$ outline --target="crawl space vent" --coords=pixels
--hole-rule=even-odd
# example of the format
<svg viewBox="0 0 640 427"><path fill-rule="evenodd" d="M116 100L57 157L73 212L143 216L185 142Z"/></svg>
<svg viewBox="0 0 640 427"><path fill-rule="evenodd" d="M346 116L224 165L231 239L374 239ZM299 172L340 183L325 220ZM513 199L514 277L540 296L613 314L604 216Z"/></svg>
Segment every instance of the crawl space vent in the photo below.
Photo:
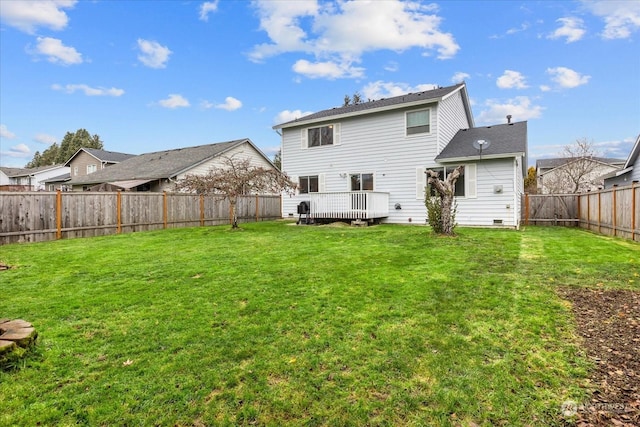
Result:
<svg viewBox="0 0 640 427"><path fill-rule="evenodd" d="M493 221L493 225L501 225L503 224L503 220L501 219L494 219Z"/></svg>

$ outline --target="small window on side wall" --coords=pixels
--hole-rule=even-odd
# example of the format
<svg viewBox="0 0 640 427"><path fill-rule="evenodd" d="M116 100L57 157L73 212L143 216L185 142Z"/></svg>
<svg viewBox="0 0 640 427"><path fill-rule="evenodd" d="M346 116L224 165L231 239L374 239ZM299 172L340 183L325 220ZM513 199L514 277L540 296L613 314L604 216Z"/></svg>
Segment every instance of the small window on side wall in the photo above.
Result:
<svg viewBox="0 0 640 427"><path fill-rule="evenodd" d="M412 135L430 132L430 112L429 108L424 110L406 112L406 135Z"/></svg>

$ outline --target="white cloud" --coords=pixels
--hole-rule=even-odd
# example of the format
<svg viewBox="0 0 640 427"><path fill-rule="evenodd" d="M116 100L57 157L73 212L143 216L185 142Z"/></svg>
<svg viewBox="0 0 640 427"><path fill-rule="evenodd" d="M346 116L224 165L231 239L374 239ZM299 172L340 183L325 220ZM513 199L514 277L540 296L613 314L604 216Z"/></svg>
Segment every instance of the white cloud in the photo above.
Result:
<svg viewBox="0 0 640 427"><path fill-rule="evenodd" d="M200 102L200 107L204 109L209 109L214 107L216 105L207 100L204 100Z"/></svg>
<svg viewBox="0 0 640 427"><path fill-rule="evenodd" d="M494 99L487 100L484 104L484 108L479 115L477 119L477 123L488 124L497 124L506 123L506 116L511 114L513 122L528 120L541 117L544 108L538 105L533 105L532 101L527 96L520 96L501 102Z"/></svg>
<svg viewBox="0 0 640 427"><path fill-rule="evenodd" d="M170 94L168 98L159 101L158 104L163 107L171 109L189 107L190 105L189 101L180 94Z"/></svg>
<svg viewBox="0 0 640 427"><path fill-rule="evenodd" d="M362 77L364 74L364 69L360 67L354 67L349 63L344 63L340 64L330 61L313 63L303 59L296 62L291 68L297 73L312 78L327 78L329 79Z"/></svg>
<svg viewBox="0 0 640 427"><path fill-rule="evenodd" d="M566 43L571 43L582 39L586 31L584 28L584 23L582 19L573 17L567 17L563 18L560 18L555 21L562 25L547 37L551 39L556 39L564 37L566 38Z"/></svg>
<svg viewBox="0 0 640 427"><path fill-rule="evenodd" d="M138 55L138 59L145 65L151 68L165 68L170 56L172 52L168 47L160 45L158 42L144 39L138 39L137 43L141 53Z"/></svg>
<svg viewBox="0 0 640 427"><path fill-rule="evenodd" d="M378 81L367 84L362 91L364 98L373 100L401 95L409 93L420 92L437 88L437 85L431 84L422 84L415 86L411 86L405 83L389 82Z"/></svg>
<svg viewBox="0 0 640 427"><path fill-rule="evenodd" d="M203 21L208 21L208 15L211 13L216 11L218 6L218 0L214 0L216 1L207 1L201 4L199 11L199 19Z"/></svg>
<svg viewBox="0 0 640 427"><path fill-rule="evenodd" d="M395 72L399 70L400 67L398 63L394 61L390 61L385 67L384 65L384 70L391 72Z"/></svg>
<svg viewBox="0 0 640 427"><path fill-rule="evenodd" d="M36 142L43 144L50 145L56 142L58 140L54 136L42 133L39 133L34 136L33 140Z"/></svg>
<svg viewBox="0 0 640 427"><path fill-rule="evenodd" d="M589 1L583 0L582 3L591 13L604 19L605 25L604 29L600 35L605 39L622 39L629 38L633 32L640 30L640 2L636 1L603 0L593 1Z"/></svg>
<svg viewBox="0 0 640 427"><path fill-rule="evenodd" d="M225 98L225 103L216 105L215 108L222 109L229 111L233 111L238 109L242 107L242 102L239 100L233 97L229 97L231 96Z"/></svg>
<svg viewBox="0 0 640 427"><path fill-rule="evenodd" d="M508 35L512 35L521 32L525 31L530 28L530 24L527 22L523 22L519 28L511 28L506 31L507 36Z"/></svg>
<svg viewBox="0 0 640 427"><path fill-rule="evenodd" d="M34 34L38 27L45 27L54 30L62 30L68 25L68 17L62 9L71 8L78 2L74 0L25 1L9 1L3 0L0 9L0 16L1 20L9 25L29 34Z"/></svg>
<svg viewBox="0 0 640 427"><path fill-rule="evenodd" d="M36 48L32 53L46 56L48 61L52 63L59 63L63 65L79 64L83 62L82 56L75 48L63 45L62 40L48 37L38 37Z"/></svg>
<svg viewBox="0 0 640 427"><path fill-rule="evenodd" d="M542 92L548 92L552 90L552 88L550 86L546 85L540 85L539 88Z"/></svg>
<svg viewBox="0 0 640 427"><path fill-rule="evenodd" d="M524 89L528 87L526 83L526 78L519 72L511 70L505 70L502 76L497 79L496 84L499 88L504 89L514 89L512 88L520 89Z"/></svg>
<svg viewBox="0 0 640 427"><path fill-rule="evenodd" d="M412 1L389 0L384 2L367 0L324 3L320 5L315 1L303 1L287 2L258 0L253 3L260 17L260 28L267 33L270 42L254 46L249 56L251 60L258 62L282 53L296 52L315 56L316 61L299 60L293 68L309 76L334 78L338 76L356 78L363 75L363 69L351 67L351 63L359 63L362 54L381 50L390 50L398 52L414 48L422 49L425 54L436 52L438 58L447 59L455 56L459 48L452 34L440 30L442 18L436 15L437 5L427 5Z"/></svg>
<svg viewBox="0 0 640 427"><path fill-rule="evenodd" d="M54 84L50 87L54 90L63 91L67 93L73 93L77 91L82 91L85 95L90 96L109 96L118 97L124 94L126 92L122 89L97 87L96 89L85 84L68 84L64 86L58 84Z"/></svg>
<svg viewBox="0 0 640 427"><path fill-rule="evenodd" d="M589 81L591 77L586 75L582 75L574 70L564 67L556 67L554 68L549 68L545 71L551 76L551 80L557 84L560 88L574 88L585 84Z"/></svg>
<svg viewBox="0 0 640 427"><path fill-rule="evenodd" d="M1 124L0 127L0 137L3 138L10 139L14 139L16 138L16 134L8 130L7 126L3 124Z"/></svg>
<svg viewBox="0 0 640 427"><path fill-rule="evenodd" d="M26 145L21 143L11 147L8 151L1 151L2 156L17 158L26 158L30 157L31 149Z"/></svg>
<svg viewBox="0 0 640 427"><path fill-rule="evenodd" d="M466 80L471 78L471 76L467 73L461 72L457 72L452 76L451 81L455 84L460 83Z"/></svg>
<svg viewBox="0 0 640 427"><path fill-rule="evenodd" d="M274 119L274 124L279 124L284 123L295 120L302 117L312 114L312 112L304 112L300 110L292 110L294 111L286 110L282 110Z"/></svg>

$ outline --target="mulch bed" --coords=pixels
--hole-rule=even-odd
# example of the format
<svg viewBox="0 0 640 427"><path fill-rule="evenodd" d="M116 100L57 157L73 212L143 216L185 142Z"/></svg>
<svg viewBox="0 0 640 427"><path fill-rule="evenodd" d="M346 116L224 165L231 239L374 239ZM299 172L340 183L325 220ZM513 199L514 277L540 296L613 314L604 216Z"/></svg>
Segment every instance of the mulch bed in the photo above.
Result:
<svg viewBox="0 0 640 427"><path fill-rule="evenodd" d="M575 410L576 427L595 426L640 426L640 291L569 288L563 288L558 291L562 298L571 302L576 324L577 332L582 338L582 345L588 357L595 363L596 367L591 373L590 381L595 389L588 402L579 402Z"/></svg>

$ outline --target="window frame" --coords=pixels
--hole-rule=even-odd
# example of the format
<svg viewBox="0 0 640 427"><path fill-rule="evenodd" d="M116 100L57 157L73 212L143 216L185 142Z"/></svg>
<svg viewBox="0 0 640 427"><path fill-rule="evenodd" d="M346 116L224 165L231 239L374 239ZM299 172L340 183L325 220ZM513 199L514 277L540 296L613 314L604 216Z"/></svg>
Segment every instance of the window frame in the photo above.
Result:
<svg viewBox="0 0 640 427"><path fill-rule="evenodd" d="M87 174L90 174L96 172L98 169L96 164L87 164L86 166L86 170Z"/></svg>
<svg viewBox="0 0 640 427"><path fill-rule="evenodd" d="M411 137L423 135L427 135L431 134L431 107L415 110L405 111L405 137ZM425 111L428 115L428 123L426 124L415 126L409 126L409 115L412 114L420 113ZM410 132L410 129L414 129L423 128L424 126L428 129L425 131L418 130Z"/></svg>
<svg viewBox="0 0 640 427"><path fill-rule="evenodd" d="M360 191L375 191L375 173L371 172L353 172L348 174L348 185L349 191L353 192ZM365 181L363 177L366 175L370 175L371 179L371 189L363 189L363 185ZM353 189L353 177L358 176L359 189Z"/></svg>
<svg viewBox="0 0 640 427"><path fill-rule="evenodd" d="M305 194L316 193L320 192L320 175L305 175L303 176L299 176L298 179L299 190L299 194ZM312 192L312 187L311 182L314 177L316 181L316 190ZM307 181L306 190L305 188L303 192L303 189L302 183L303 179Z"/></svg>
<svg viewBox="0 0 640 427"><path fill-rule="evenodd" d="M442 171L442 179L446 179L447 171L451 171L460 166L464 166L464 170L460 178L456 181L454 197L458 199L473 199L477 198L477 165L473 163L460 163L462 164L447 165L443 165L436 167L427 167L417 168L417 173L421 174L422 179L422 184L417 180L417 190L422 187L422 197L418 197L419 193L418 190L416 193L416 199L423 199L426 195L426 189L428 185L428 179L426 176L426 170ZM432 196L434 194L432 189Z"/></svg>

